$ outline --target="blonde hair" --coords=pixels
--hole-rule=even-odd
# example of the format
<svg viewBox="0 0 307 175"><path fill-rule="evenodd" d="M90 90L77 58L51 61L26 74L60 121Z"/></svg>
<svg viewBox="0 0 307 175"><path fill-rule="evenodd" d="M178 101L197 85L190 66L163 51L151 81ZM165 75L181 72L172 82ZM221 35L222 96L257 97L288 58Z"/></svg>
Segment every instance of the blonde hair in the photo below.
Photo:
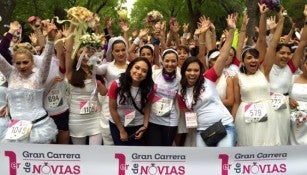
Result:
<svg viewBox="0 0 307 175"><path fill-rule="evenodd" d="M14 45L13 50L14 51L13 58L18 54L25 54L31 58L33 61L34 48L30 43L26 42L25 43L21 43Z"/></svg>

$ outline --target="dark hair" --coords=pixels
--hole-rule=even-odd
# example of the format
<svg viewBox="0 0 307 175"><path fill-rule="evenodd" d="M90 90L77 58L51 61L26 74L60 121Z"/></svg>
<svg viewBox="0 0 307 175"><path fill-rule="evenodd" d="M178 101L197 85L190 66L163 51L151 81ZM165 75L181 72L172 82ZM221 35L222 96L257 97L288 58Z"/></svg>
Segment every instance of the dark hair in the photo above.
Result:
<svg viewBox="0 0 307 175"><path fill-rule="evenodd" d="M242 62L244 62L244 59L247 53L249 53L256 58L259 58L259 51L257 49L249 47L245 47L247 48L243 49L241 56ZM246 73L247 71L245 66L243 65L241 65L239 70L240 70L241 73Z"/></svg>
<svg viewBox="0 0 307 175"><path fill-rule="evenodd" d="M86 79L86 73L80 66L80 69L78 70L76 70L76 67L78 60L76 57L73 62L72 73L70 81L70 84L76 87L82 88L86 87L85 86L84 80Z"/></svg>
<svg viewBox="0 0 307 175"><path fill-rule="evenodd" d="M132 85L132 80L130 72L132 68L136 63L140 61L144 61L147 64L148 68L147 74L145 79L140 83L139 89L141 93L141 109L143 109L144 108L147 101L148 96L150 92L153 88L154 84L152 77L152 71L150 62L144 57L137 57L129 63L127 68L125 72L120 74L119 80L120 86L116 89L116 93L119 94L120 100L118 101L122 104L128 100L130 97L130 100L133 100L131 96L129 96L130 92L130 89Z"/></svg>
<svg viewBox="0 0 307 175"><path fill-rule="evenodd" d="M115 44L122 43L126 46L126 43L122 40L119 39L115 40L112 44L111 49L112 47L112 52L114 48L114 46Z"/></svg>
<svg viewBox="0 0 307 175"><path fill-rule="evenodd" d="M183 50L188 53L190 52L188 47L185 45L179 45L176 50L178 51L179 50Z"/></svg>
<svg viewBox="0 0 307 175"><path fill-rule="evenodd" d="M195 47L190 48L190 55L196 57L198 55L199 51L199 46L195 46Z"/></svg>
<svg viewBox="0 0 307 175"><path fill-rule="evenodd" d="M230 48L234 51L234 55L233 58L237 57L236 56L236 49L233 47Z"/></svg>
<svg viewBox="0 0 307 175"><path fill-rule="evenodd" d="M143 49L149 49L150 50L152 55L154 55L154 51L151 47L147 45L142 45L144 46L140 47L139 54L141 57L141 53Z"/></svg>
<svg viewBox="0 0 307 175"><path fill-rule="evenodd" d="M195 57L188 57L184 62L181 68L181 78L182 76L180 83L182 87L181 92L183 102L184 101L186 100L185 95L186 97L187 86L188 84L187 79L185 75L185 73L188 67L191 63L196 63L199 65L200 69L200 75L194 86L193 91L193 97L192 108L196 103L199 98L200 94L205 90L204 83L205 80L203 76L205 70L203 65L199 59Z"/></svg>
<svg viewBox="0 0 307 175"><path fill-rule="evenodd" d="M285 47L289 48L289 49L292 53L291 45L286 43L279 43L277 46L275 51L277 52L280 51L281 48Z"/></svg>

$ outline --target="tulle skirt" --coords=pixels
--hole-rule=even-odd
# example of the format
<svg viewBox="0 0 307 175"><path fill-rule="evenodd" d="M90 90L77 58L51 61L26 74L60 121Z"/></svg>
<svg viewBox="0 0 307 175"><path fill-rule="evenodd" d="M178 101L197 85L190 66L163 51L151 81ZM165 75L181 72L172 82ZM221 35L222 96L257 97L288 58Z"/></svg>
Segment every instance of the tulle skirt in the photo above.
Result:
<svg viewBox="0 0 307 175"><path fill-rule="evenodd" d="M6 129L5 127L1 127L3 130L0 135L0 139L2 143L8 142L27 143L34 143L47 144L52 142L56 140L56 137L58 132L57 127L53 120L53 119L48 116L44 119L32 125L32 128L29 137L21 140L11 140L5 139L6 131L7 131L9 122L7 123L4 122L0 124L6 125Z"/></svg>

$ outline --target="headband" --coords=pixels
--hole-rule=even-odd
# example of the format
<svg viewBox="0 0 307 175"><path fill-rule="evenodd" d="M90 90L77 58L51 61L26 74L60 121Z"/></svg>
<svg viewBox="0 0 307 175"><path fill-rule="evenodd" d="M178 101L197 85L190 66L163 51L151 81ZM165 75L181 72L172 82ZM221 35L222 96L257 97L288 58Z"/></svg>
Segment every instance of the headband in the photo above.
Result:
<svg viewBox="0 0 307 175"><path fill-rule="evenodd" d="M213 51L215 52L211 53L209 57L207 55L206 60L206 65L209 66L209 61L214 58L215 58L220 55L220 51L216 50L218 51Z"/></svg>
<svg viewBox="0 0 307 175"><path fill-rule="evenodd" d="M162 56L162 60L167 52L171 52L175 54L177 57L176 57L178 60L178 54L176 50L172 49L167 49L163 51Z"/></svg>
<svg viewBox="0 0 307 175"><path fill-rule="evenodd" d="M108 42L108 48L106 54L108 61L112 61L113 60L112 55L112 45L115 43L113 42L120 40L118 41L123 41L125 43L126 51L126 52L128 51L127 46L127 44L125 40L122 36L117 36L119 37L112 37ZM127 52L127 56L128 58L128 54Z"/></svg>

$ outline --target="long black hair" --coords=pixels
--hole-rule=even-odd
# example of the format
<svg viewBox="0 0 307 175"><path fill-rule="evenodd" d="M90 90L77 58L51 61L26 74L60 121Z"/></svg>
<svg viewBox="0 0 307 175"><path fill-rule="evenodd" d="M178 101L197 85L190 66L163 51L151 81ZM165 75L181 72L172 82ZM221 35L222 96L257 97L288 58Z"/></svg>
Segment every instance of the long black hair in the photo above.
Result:
<svg viewBox="0 0 307 175"><path fill-rule="evenodd" d="M78 61L77 54L76 55L73 61L72 73L71 78L69 82L72 85L79 88L84 88L85 86L84 80L88 77L86 77L87 75L86 73L80 66L79 70L76 70L76 66ZM85 47L82 48L85 49Z"/></svg>
<svg viewBox="0 0 307 175"><path fill-rule="evenodd" d="M196 63L199 65L200 69L200 75L197 80L194 86L193 91L193 100L192 105L191 107L193 108L199 98L200 94L205 90L204 83L205 80L203 76L205 70L203 65L199 59L195 57L188 57L184 62L181 68L181 78L182 76L180 83L182 87L181 90L182 100L185 101L186 99L186 92L188 87L188 83L185 73L188 67L191 63Z"/></svg>
<svg viewBox="0 0 307 175"><path fill-rule="evenodd" d="M132 80L130 71L135 64L140 61L144 61L147 64L148 68L147 74L145 79L141 81L139 88L139 90L141 94L141 109L143 109L144 108L146 103L148 100L148 96L154 86L154 83L152 77L152 71L150 62L144 57L138 57L129 63L125 73L121 73L119 79L120 86L116 89L116 93L119 94L120 99L119 102L119 103L124 104L128 99L133 100L131 96L130 95L130 91L132 84Z"/></svg>

